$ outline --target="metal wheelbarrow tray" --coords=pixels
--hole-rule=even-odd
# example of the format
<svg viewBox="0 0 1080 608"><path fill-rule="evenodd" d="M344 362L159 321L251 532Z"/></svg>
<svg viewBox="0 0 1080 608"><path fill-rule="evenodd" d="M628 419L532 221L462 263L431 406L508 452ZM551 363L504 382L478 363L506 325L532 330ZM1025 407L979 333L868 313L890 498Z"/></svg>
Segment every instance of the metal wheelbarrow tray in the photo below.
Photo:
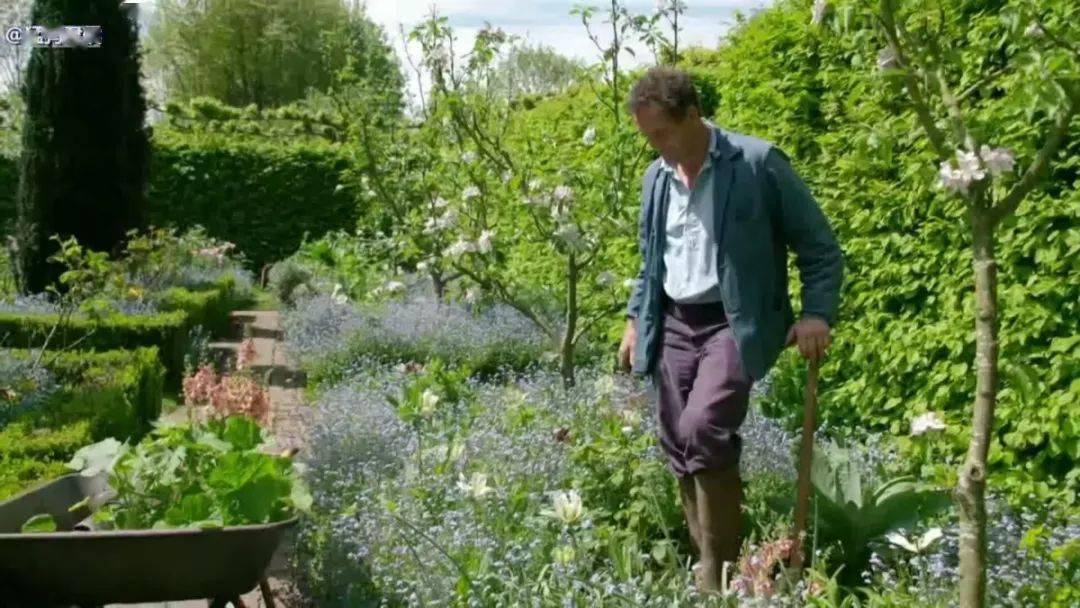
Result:
<svg viewBox="0 0 1080 608"><path fill-rule="evenodd" d="M63 605L97 606L103 604L211 599L217 605L236 598L258 586L284 532L296 524L296 518L270 524L237 526L208 530L192 529L72 531L101 504L95 502L108 490L105 478L69 475L36 488L0 504L0 607ZM24 521L39 513L49 513L57 521L57 533L19 533ZM89 497L89 505L69 513L69 507Z"/></svg>

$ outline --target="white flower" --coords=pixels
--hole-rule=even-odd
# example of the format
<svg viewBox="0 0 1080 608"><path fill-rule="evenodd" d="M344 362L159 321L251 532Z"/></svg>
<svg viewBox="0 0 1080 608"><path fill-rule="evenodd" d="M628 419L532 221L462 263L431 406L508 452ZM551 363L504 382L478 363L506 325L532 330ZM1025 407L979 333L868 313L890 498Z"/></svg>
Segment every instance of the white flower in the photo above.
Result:
<svg viewBox="0 0 1080 608"><path fill-rule="evenodd" d="M476 246L477 250L481 253L489 253L492 249L492 243L491 239L493 235L492 231L484 230L477 241Z"/></svg>
<svg viewBox="0 0 1080 608"><path fill-rule="evenodd" d="M623 286L626 288L632 289L636 287L638 283L638 278L628 278L623 281Z"/></svg>
<svg viewBox="0 0 1080 608"><path fill-rule="evenodd" d="M513 177L513 173L509 170L505 170L502 175L502 179L504 183L509 183Z"/></svg>
<svg viewBox="0 0 1080 608"><path fill-rule="evenodd" d="M343 305L348 302L348 297L344 290L342 284L336 283L332 292L331 297L337 304Z"/></svg>
<svg viewBox="0 0 1080 608"><path fill-rule="evenodd" d="M609 286L613 284L615 280L615 276L611 272L605 271L598 275L596 280L597 284L603 287Z"/></svg>
<svg viewBox="0 0 1080 608"><path fill-rule="evenodd" d="M879 51L877 58L877 66L879 70L885 70L897 68L899 64L898 59L892 47L888 46Z"/></svg>
<svg viewBox="0 0 1080 608"><path fill-rule="evenodd" d="M527 185L529 191L534 191L539 190L543 185L541 181L535 179L529 181Z"/></svg>
<svg viewBox="0 0 1080 608"><path fill-rule="evenodd" d="M941 163L939 174L939 184L945 188L957 192L967 192L968 187L974 182L984 179L986 175L979 158L974 152L957 150L957 166L953 167L947 160Z"/></svg>
<svg viewBox="0 0 1080 608"><path fill-rule="evenodd" d="M418 263L416 267L417 272L427 272L430 267L430 263L426 260Z"/></svg>
<svg viewBox="0 0 1080 608"><path fill-rule="evenodd" d="M441 209L446 207L449 205L449 201L441 197L437 197L434 202L434 207L437 209Z"/></svg>
<svg viewBox="0 0 1080 608"><path fill-rule="evenodd" d="M585 131L582 138L583 144L587 146L592 146L596 141L597 135L595 127L589 126Z"/></svg>
<svg viewBox="0 0 1080 608"><path fill-rule="evenodd" d="M575 224L567 223L561 226L556 232L556 236L567 244L571 249L580 249L584 247L585 243L581 233Z"/></svg>
<svg viewBox="0 0 1080 608"><path fill-rule="evenodd" d="M554 195L555 200L561 202L571 201L575 198L573 191L569 186L562 185L555 188Z"/></svg>
<svg viewBox="0 0 1080 608"><path fill-rule="evenodd" d="M430 389L425 389L421 396L421 401L420 414L426 417L430 416L434 413L437 406L440 401L440 396Z"/></svg>
<svg viewBox="0 0 1080 608"><path fill-rule="evenodd" d="M434 228L438 230L443 230L451 228L455 226L458 218L457 212L452 209L448 209L443 215L434 221Z"/></svg>
<svg viewBox="0 0 1080 608"><path fill-rule="evenodd" d="M468 289L465 293L464 298L466 302L471 303L475 302L479 297L479 290L474 287Z"/></svg>
<svg viewBox="0 0 1080 608"><path fill-rule="evenodd" d="M827 0L815 0L812 9L812 15L811 24L817 26L821 25L823 22L829 7Z"/></svg>
<svg viewBox="0 0 1080 608"><path fill-rule="evenodd" d="M461 160L466 163L473 163L476 159L476 154L471 150L463 153Z"/></svg>
<svg viewBox="0 0 1080 608"><path fill-rule="evenodd" d="M629 409L618 410L620 417L622 420L624 425L621 429L624 434L631 434L635 429L639 427L642 421L642 417L638 411Z"/></svg>
<svg viewBox="0 0 1080 608"><path fill-rule="evenodd" d="M475 472L467 481L464 475L459 473L459 478L457 485L459 490L475 499L481 499L492 491L492 488L488 486L486 474Z"/></svg>
<svg viewBox="0 0 1080 608"><path fill-rule="evenodd" d="M926 433L930 431L938 431L943 430L947 427L944 421L937 412L927 412L915 418L911 422L911 436L918 436Z"/></svg>
<svg viewBox="0 0 1080 608"><path fill-rule="evenodd" d="M444 255L451 258L456 258L466 253L475 251L475 244L471 242L460 239L445 250Z"/></svg>
<svg viewBox="0 0 1080 608"><path fill-rule="evenodd" d="M931 546L935 542L944 536L941 528L934 527L929 530L913 542L905 537L901 534L896 532L886 535L886 539L891 543L905 550L916 554L921 553Z"/></svg>
<svg viewBox="0 0 1080 608"><path fill-rule="evenodd" d="M992 175L997 176L1012 171L1015 164L1015 160L1011 151L1004 148L995 148L991 149L986 146L982 146L980 154L981 158L985 166Z"/></svg>
<svg viewBox="0 0 1080 608"><path fill-rule="evenodd" d="M553 498L553 510L546 513L556 518L569 525L576 523L582 519L584 512L581 498L579 494L576 490L571 490L567 492L559 491L554 493Z"/></svg>
<svg viewBox="0 0 1080 608"><path fill-rule="evenodd" d="M392 294L402 292L406 289L406 286L402 283L398 281L390 281L385 284L384 288L385 292Z"/></svg>
<svg viewBox="0 0 1080 608"><path fill-rule="evenodd" d="M1025 36L1035 38L1042 37L1046 33L1038 22L1033 22L1025 29Z"/></svg>
<svg viewBox="0 0 1080 608"><path fill-rule="evenodd" d="M468 200L473 198L480 197L481 193L478 187L474 186L469 186L464 190L462 195L464 199Z"/></svg>

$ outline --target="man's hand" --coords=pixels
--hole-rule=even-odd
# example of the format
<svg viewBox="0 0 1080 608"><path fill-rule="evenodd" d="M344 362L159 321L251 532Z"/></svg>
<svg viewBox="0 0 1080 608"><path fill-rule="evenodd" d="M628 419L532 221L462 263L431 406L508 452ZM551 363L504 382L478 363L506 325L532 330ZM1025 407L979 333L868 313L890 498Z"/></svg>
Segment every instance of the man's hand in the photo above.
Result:
<svg viewBox="0 0 1080 608"><path fill-rule="evenodd" d="M824 358L826 350L830 344L830 329L828 325L823 319L815 317L805 317L796 322L788 332L786 346L790 346L797 343L801 355L807 359L820 360Z"/></svg>
<svg viewBox="0 0 1080 608"><path fill-rule="evenodd" d="M619 367L625 371L630 371L636 343L636 319L632 318L628 320L619 349L618 356Z"/></svg>

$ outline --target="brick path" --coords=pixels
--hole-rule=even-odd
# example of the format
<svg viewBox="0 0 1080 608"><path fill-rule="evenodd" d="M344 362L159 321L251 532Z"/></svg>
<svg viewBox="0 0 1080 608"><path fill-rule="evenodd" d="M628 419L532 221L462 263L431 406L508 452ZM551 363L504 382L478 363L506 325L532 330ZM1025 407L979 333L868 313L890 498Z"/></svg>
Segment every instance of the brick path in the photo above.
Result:
<svg viewBox="0 0 1080 608"><path fill-rule="evenodd" d="M297 459L304 460L308 453L306 435L313 412L303 401L302 394L305 382L303 374L297 371L294 362L285 349L281 337L280 317L278 311L238 311L233 313L234 325L233 337L228 341L212 343L211 347L220 356L233 359L246 325L256 344L256 356L251 368L263 377L269 386L270 408L269 426L280 449L299 448ZM290 573L289 562L294 540L293 534L287 534L267 568L267 576L277 608L296 608L305 605L288 579ZM204 599L175 602L132 604L112 604L105 608L206 608L208 604ZM241 597L245 608L261 608L266 606L257 587ZM182 422L187 419L189 412L187 406L181 406L163 418Z"/></svg>

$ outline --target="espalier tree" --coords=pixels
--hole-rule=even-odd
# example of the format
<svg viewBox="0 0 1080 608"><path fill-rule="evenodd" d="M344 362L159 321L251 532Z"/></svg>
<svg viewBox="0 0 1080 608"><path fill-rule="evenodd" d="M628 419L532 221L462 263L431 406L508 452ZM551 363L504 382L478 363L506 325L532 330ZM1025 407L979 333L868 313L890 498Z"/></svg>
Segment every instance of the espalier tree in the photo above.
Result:
<svg viewBox="0 0 1080 608"><path fill-rule="evenodd" d="M431 199L422 227L412 240L430 248L433 243L450 243L420 262L421 268L459 275L475 286L467 297L483 296L503 302L533 321L552 341L565 385L574 384L576 350L584 337L624 308L629 284L616 278L611 261L619 249L632 241L640 171L648 152L625 112L625 92L629 83L622 60L632 52L628 44L633 38L658 46L657 19L632 15L621 2L613 1L604 12L605 37L594 24L595 8L574 8L604 60L584 76L576 100L589 109L566 117L567 128L552 132L532 128L519 100L498 96L503 89L493 85L500 57L512 39L500 30L489 27L479 32L467 58L459 63L454 50L454 35L445 18L433 15L409 34L422 50L422 67L430 76L431 88L425 100L425 138L442 153L429 170ZM538 285L526 276L546 278ZM536 251L546 251L544 259L537 259ZM663 10L682 11L681 4Z"/></svg>
<svg viewBox="0 0 1080 608"><path fill-rule="evenodd" d="M998 388L999 338L996 243L1000 232L1024 221L1020 204L1045 182L1067 138L1074 133L1080 101L1079 9L1064 2L1046 4L1023 1L986 3L879 0L876 4L854 3L841 5L838 20L849 20L857 7L870 7L864 16L883 40L876 67L913 111L938 164L938 185L966 210L967 223L956 228L969 231L973 269L976 391L972 411L972 427L966 459L960 470L955 495L960 519L960 604L965 608L985 606L987 555L985 496L988 452L991 444ZM814 4L812 22L826 24L830 4L821 0Z"/></svg>
<svg viewBox="0 0 1080 608"><path fill-rule="evenodd" d="M55 28L64 24L99 24L108 34L100 48L33 48L22 91L25 104L15 242L16 277L21 291L39 293L56 280L62 268L48 260L56 248L50 236L75 237L83 246L96 251L117 251L129 230L143 228L147 220L146 187L149 145L144 119L146 105L139 79L140 65L136 25L115 0L37 0L30 21Z"/></svg>

